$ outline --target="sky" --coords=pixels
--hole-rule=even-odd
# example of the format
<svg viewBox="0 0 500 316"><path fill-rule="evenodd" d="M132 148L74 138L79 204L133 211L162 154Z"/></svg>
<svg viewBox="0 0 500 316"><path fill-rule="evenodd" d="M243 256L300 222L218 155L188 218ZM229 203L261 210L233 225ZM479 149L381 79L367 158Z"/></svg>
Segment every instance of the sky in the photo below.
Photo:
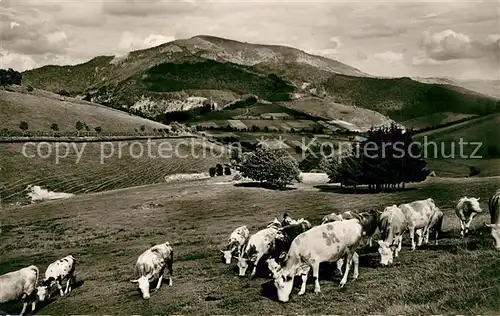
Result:
<svg viewBox="0 0 500 316"><path fill-rule="evenodd" d="M500 79L500 6L498 1L462 1L458 0L416 1L347 1L325 0L321 1L205 0L0 0L0 68L13 68L21 71L49 64L67 65L81 63L99 55L123 55L130 51L152 47L169 41L200 35L210 35L254 43L286 45L337 60L375 76L446 77L460 79Z"/></svg>

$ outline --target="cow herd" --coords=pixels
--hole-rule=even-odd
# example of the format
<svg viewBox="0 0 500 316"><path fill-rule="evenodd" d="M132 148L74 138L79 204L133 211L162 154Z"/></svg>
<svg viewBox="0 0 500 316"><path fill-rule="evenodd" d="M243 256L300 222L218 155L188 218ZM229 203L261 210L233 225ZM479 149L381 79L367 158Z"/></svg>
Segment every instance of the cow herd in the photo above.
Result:
<svg viewBox="0 0 500 316"><path fill-rule="evenodd" d="M411 242L411 250L429 241L429 236L432 231L434 240L438 244L438 235L443 222L443 214L431 198L398 205L387 206L383 211L371 210L367 212L356 213L348 211L340 214L333 213L324 216L320 224L315 227L305 218L294 220L286 212L281 222L276 218L267 224L265 228L251 234L246 225L237 228L231 233L225 250L220 249L225 264L231 264L233 258L236 259L240 277L245 275L248 268L253 267L250 277L254 277L258 266L264 264L273 279L279 301L288 302L295 277L301 277L302 283L298 295L305 294L308 275L311 270L314 281L314 293L320 293L319 274L319 265L323 262L335 262L341 276L340 287L345 285L352 265L354 280L359 276L359 257L356 251L362 242L372 247L372 238L378 228L381 238L377 241L381 265L390 265L401 251L403 235L408 231ZM44 301L51 296L53 286L57 286L61 297L69 293L75 279L76 258L69 255L50 264L45 272L44 278L39 282L39 269L33 265L0 276L0 304L13 301L23 301L23 306L20 316L26 312L27 305L31 303L31 310L35 311L37 301ZM165 271L168 271L168 284L172 287L173 261L173 250L168 241L151 247L139 256L135 265L137 279L129 280L135 284L144 299L150 298L150 284L156 282L156 291L162 286ZM482 211L478 198L464 197L458 200L455 210L461 225L460 233L463 238L468 232L473 218ZM500 250L500 188L489 200L491 223L485 225L490 228L496 249ZM67 283L63 291L63 282Z"/></svg>

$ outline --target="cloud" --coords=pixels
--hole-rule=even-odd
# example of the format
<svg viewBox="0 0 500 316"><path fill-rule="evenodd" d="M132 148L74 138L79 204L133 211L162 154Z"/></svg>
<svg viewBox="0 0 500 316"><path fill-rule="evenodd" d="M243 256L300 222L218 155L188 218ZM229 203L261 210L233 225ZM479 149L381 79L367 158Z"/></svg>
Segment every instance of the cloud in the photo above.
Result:
<svg viewBox="0 0 500 316"><path fill-rule="evenodd" d="M385 51L387 52L377 53L373 55L373 59L378 60L390 65L394 64L401 63L404 61L404 54L402 53L398 53L390 51Z"/></svg>
<svg viewBox="0 0 500 316"><path fill-rule="evenodd" d="M32 69L37 63L31 56L22 54L14 53L7 51L0 47L0 68L5 69L12 68L18 71L23 71L28 69Z"/></svg>
<svg viewBox="0 0 500 316"><path fill-rule="evenodd" d="M381 37L391 37L398 36L407 32L407 27L400 25L399 26L395 25L380 24L378 25L367 25L360 28L354 31L349 36L354 39L374 38Z"/></svg>
<svg viewBox="0 0 500 316"><path fill-rule="evenodd" d="M116 16L137 16L141 17L153 15L177 15L186 13L196 11L198 7L197 3L192 1L174 0L151 0L147 1L137 0L124 0L120 1L105 1L103 4L103 13Z"/></svg>
<svg viewBox="0 0 500 316"><path fill-rule="evenodd" d="M418 65L434 65L445 61L465 59L492 58L498 58L499 50L498 41L488 44L473 40L468 36L462 33L455 32L449 29L436 33L424 32L419 44L421 48L413 58L413 64Z"/></svg>
<svg viewBox="0 0 500 316"><path fill-rule="evenodd" d="M124 53L129 52L134 50L138 50L152 47L160 45L164 43L169 42L175 40L175 37L171 36L165 36L160 34L154 33L146 37L142 37L131 32L126 31L122 33L121 39L118 45L119 53Z"/></svg>

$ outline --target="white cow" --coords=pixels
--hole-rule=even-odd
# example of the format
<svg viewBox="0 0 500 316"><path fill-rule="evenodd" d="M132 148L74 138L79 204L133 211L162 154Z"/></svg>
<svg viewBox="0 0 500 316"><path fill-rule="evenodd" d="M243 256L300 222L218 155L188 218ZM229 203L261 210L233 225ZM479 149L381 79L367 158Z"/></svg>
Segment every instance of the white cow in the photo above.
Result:
<svg viewBox="0 0 500 316"><path fill-rule="evenodd" d="M431 218L431 222L427 231L427 233L425 236L425 241L426 245L428 243L430 231L434 231L435 244L438 245L438 236L441 230L443 221L444 214L443 213L440 209L436 207L436 210L434 214ZM419 229L414 232L418 235L419 239L420 239L423 234L423 229Z"/></svg>
<svg viewBox="0 0 500 316"><path fill-rule="evenodd" d="M249 231L246 225L237 228L231 233L226 250L219 249L223 255L226 264L230 264L235 251L237 251L238 256L242 255L244 248L249 238Z"/></svg>
<svg viewBox="0 0 500 316"><path fill-rule="evenodd" d="M473 219L477 214L482 212L479 203L480 198L476 198L472 197L473 198L462 197L464 198L460 198L456 206L456 214L459 218L461 226L461 231L460 233L462 238L468 233L471 223Z"/></svg>
<svg viewBox="0 0 500 316"><path fill-rule="evenodd" d="M415 237L414 239L415 230L419 229L423 229L421 235L419 236L417 245L421 247L423 240L423 236L428 234L429 227L431 223L431 219L436 211L436 206L432 198L427 198L429 199L415 201L399 205L398 208L404 213L408 227L410 237L411 241L411 246L412 250L416 250Z"/></svg>
<svg viewBox="0 0 500 316"><path fill-rule="evenodd" d="M147 250L139 256L135 265L135 271L139 278L130 282L138 284L138 289L141 293L144 299L150 299L150 282L158 279L156 290L158 290L161 286L165 269L169 269L169 286L172 286L173 262L173 250L168 241L164 243L156 245Z"/></svg>
<svg viewBox="0 0 500 316"><path fill-rule="evenodd" d="M32 265L12 272L10 272L0 276L0 304L19 300L23 301L23 307L20 315L24 315L27 308L28 303L31 303L31 311L34 312L36 305L36 292L39 270L36 266Z"/></svg>
<svg viewBox="0 0 500 316"><path fill-rule="evenodd" d="M393 257L398 257L399 251L401 251L402 245L402 237L408 226L405 215L396 205L391 205L393 206L386 207L379 218L379 228L381 235L381 240L378 241L379 247L378 251L381 256L381 265L386 266L393 263Z"/></svg>
<svg viewBox="0 0 500 316"><path fill-rule="evenodd" d="M47 298L50 298L50 289L55 283L60 291L60 296L63 296L71 291L71 282L74 281L76 264L76 259L71 255L69 255L52 263L46 269L44 278L42 282L42 286L38 288L37 293L39 301L43 301ZM63 292L62 285L62 281L66 281L66 288Z"/></svg>
<svg viewBox="0 0 500 316"><path fill-rule="evenodd" d="M268 254L272 248L274 240L278 231L281 227L281 223L276 219L272 222L270 222L266 228L257 232L250 237L242 256L240 256L237 263L239 270L239 276L244 276L248 267L249 263L253 263L253 269L250 277L254 277L256 272L257 267L263 257Z"/></svg>
<svg viewBox="0 0 500 316"><path fill-rule="evenodd" d="M301 295L305 293L306 284L308 272L312 267L312 273L315 280L315 293L320 293L319 274L319 266L321 262L334 262L347 255L345 272L339 286L342 287L345 285L351 264L354 262L354 279L358 278L358 273L359 257L355 251L361 240L363 227L356 218L351 220L339 221L313 227L295 238L286 256L284 267L275 274L274 283L277 290L279 300L283 302L289 301L289 296L292 290L294 277L297 275L302 275L302 282L301 289L298 294Z"/></svg>
<svg viewBox="0 0 500 316"><path fill-rule="evenodd" d="M495 249L500 250L500 194L500 189L498 189L495 194L493 194L489 201L489 208L491 219L491 224L486 224L487 227L490 227L492 236L495 242Z"/></svg>

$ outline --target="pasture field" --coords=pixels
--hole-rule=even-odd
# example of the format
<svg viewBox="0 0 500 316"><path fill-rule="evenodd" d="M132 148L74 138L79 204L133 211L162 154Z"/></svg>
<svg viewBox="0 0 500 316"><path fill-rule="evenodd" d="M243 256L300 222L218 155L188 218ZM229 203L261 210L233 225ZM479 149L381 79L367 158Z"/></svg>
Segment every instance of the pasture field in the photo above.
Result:
<svg viewBox="0 0 500 316"><path fill-rule="evenodd" d="M210 154L210 147L206 147L199 139L187 139L152 139L148 150L148 140L103 142L67 143L68 147L54 143L33 143L26 147L25 153L32 158L26 157L23 153L23 143L0 143L0 180L0 193L4 203L10 202L23 201L25 197L27 184L38 185L55 192L77 193L96 192L134 186L163 182L166 175L181 173L189 173L208 172L209 168L224 160L225 156L217 157L221 151L221 147L212 143L214 156ZM68 156L56 161L55 152L58 145L62 157L68 148ZM81 154L80 161L75 147ZM41 157L37 152L38 144L40 149ZM174 155L177 147L179 156ZM101 151L103 159L101 164ZM144 154L140 155L142 149Z"/></svg>
<svg viewBox="0 0 500 316"><path fill-rule="evenodd" d="M370 194L354 194L342 191L337 187L300 184L293 190L276 191L246 186L236 186L219 178L175 184L159 184L99 193L84 194L68 199L4 210L1 217L0 274L32 264L44 271L50 262L72 253L78 260L76 271L78 285L69 296L56 299L40 309L37 314L50 315L87 314L146 315L158 314L209 315L350 314L361 315L372 314L395 315L466 314L498 315L500 308L500 255L492 247L492 239L482 227L490 218L486 211L473 221L471 235L461 240L458 233L458 221L453 210L456 200L463 195L481 197L482 209L487 210L485 202L498 187L500 177L459 179L434 178L401 192ZM439 246L429 245L411 252L406 234L401 254L392 267L377 267L377 249L360 248L360 277L354 281L350 277L344 289L339 289L339 278L330 274L327 264L320 278L322 294L313 294L313 284L309 284L305 296L297 296L298 287L293 290L289 304L275 302L271 280L263 274L254 279L238 277L235 265L222 264L219 251L234 228L246 224L253 234L276 216L280 218L285 211L294 217L304 217L316 226L325 214L350 210L361 211L432 197L445 214L443 229ZM133 266L138 256L151 245L170 241L174 250L173 288L165 284L147 300L143 300L129 280L134 277ZM22 306L18 304L0 305L0 310L10 313L18 312Z"/></svg>

